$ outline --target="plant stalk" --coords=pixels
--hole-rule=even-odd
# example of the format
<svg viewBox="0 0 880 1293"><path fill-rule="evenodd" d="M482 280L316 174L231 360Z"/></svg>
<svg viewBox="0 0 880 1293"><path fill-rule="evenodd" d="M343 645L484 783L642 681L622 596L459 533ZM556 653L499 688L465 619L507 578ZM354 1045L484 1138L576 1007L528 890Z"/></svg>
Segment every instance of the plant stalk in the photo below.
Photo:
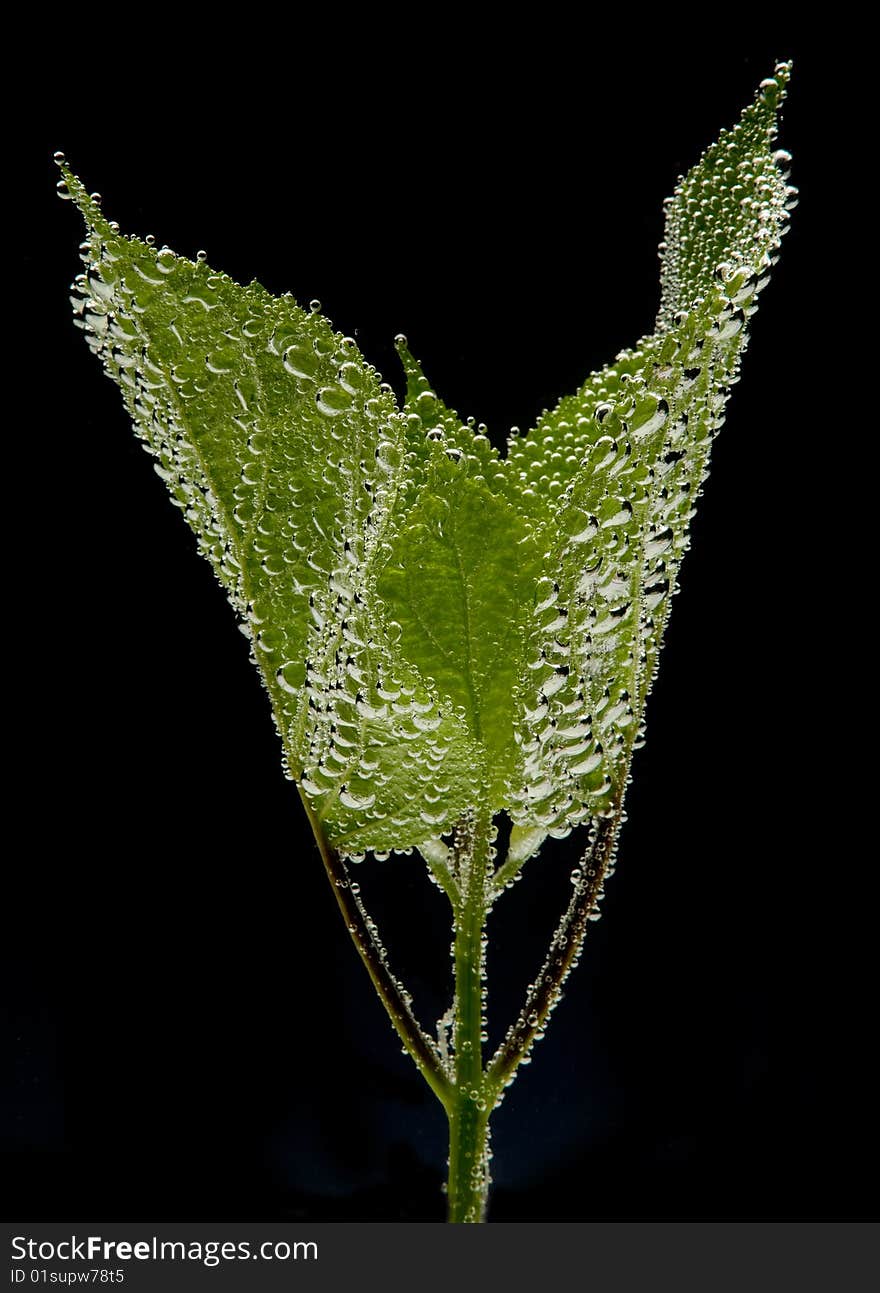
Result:
<svg viewBox="0 0 880 1293"><path fill-rule="evenodd" d="M391 973L373 924L350 885L346 868L341 858L328 842L320 822L300 787L299 792L315 837L331 886L347 928L394 1027L415 1064L445 1109L449 1110L456 1094L445 1070L436 1045L422 1030L412 1011L409 997Z"/></svg>
<svg viewBox="0 0 880 1293"><path fill-rule="evenodd" d="M484 928L487 915L487 888L491 870L492 825L487 813L462 821L455 832L454 852L461 896L455 912L455 941L454 1088L448 1108L450 1143L448 1190L448 1220L452 1223L480 1223L485 1217L489 1181L488 1156L488 1122L491 1111L482 1064L484 949Z"/></svg>

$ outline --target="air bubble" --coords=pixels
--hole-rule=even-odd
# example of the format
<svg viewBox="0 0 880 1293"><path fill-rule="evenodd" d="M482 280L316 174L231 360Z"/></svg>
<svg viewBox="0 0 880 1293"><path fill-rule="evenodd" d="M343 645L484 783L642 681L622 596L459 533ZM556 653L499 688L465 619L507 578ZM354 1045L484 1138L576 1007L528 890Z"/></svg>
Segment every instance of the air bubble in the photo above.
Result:
<svg viewBox="0 0 880 1293"><path fill-rule="evenodd" d="M356 811L369 809L374 803L376 798L375 794L356 794L347 787L343 786L339 793L339 800L344 806Z"/></svg>
<svg viewBox="0 0 880 1293"><path fill-rule="evenodd" d="M310 380L314 380L320 366L320 362L314 351L309 345L295 344L287 347L282 354L282 363L285 370L293 375Z"/></svg>
<svg viewBox="0 0 880 1293"><path fill-rule="evenodd" d="M316 404L319 412L326 417L334 418L339 416L351 406L351 395L341 387L335 385L322 388L316 395Z"/></svg>

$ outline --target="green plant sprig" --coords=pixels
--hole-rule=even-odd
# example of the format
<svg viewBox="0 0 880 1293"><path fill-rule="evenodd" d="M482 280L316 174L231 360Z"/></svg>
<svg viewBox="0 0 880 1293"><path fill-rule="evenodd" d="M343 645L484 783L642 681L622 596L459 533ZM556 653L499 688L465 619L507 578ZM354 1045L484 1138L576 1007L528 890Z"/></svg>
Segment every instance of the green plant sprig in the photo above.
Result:
<svg viewBox="0 0 880 1293"><path fill-rule="evenodd" d="M791 69L780 63L735 125L713 144L667 200L659 312L655 330L547 412L527 435L511 434L505 455L440 401L402 336L396 341L408 384L403 408L351 339L336 332L318 308L237 284L205 263L120 233L59 154L61 195L72 198L87 222L84 269L74 286L75 321L121 391L132 421L239 617L271 702L287 775L296 782L346 925L402 1042L447 1113L450 1127L449 1218L460 1223L484 1219L489 1181L489 1119L547 1021L579 952L613 863L633 753L643 740L645 707L695 504L757 304L777 254L795 191L786 185L787 154L772 150L777 117ZM422 1028L351 877L352 862L417 849L450 904L455 941L453 1002L432 1036ZM485 929L488 912L544 843L583 828L586 852L542 967L498 1050L486 1059ZM496 856L497 821L506 812L512 825L506 857Z"/></svg>

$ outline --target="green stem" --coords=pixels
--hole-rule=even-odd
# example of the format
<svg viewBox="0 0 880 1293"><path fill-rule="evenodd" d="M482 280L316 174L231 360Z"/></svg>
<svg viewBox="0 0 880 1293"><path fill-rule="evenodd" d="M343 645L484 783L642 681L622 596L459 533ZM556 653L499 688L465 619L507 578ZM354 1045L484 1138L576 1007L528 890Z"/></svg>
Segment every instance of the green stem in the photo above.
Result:
<svg viewBox="0 0 880 1293"><path fill-rule="evenodd" d="M453 1223L479 1223L485 1221L489 1181L488 1160L488 1128L489 1112L480 1111L475 1104L466 1098L449 1112L450 1148L448 1190L448 1222Z"/></svg>
<svg viewBox="0 0 880 1293"><path fill-rule="evenodd" d="M482 1064L484 928L487 914L487 890L490 876L492 828L488 813L462 821L456 829L454 847L460 894L455 913L455 955L454 1090L447 1108L450 1132L448 1195L448 1220L454 1223L474 1223L484 1221L488 1188L488 1121L491 1111Z"/></svg>

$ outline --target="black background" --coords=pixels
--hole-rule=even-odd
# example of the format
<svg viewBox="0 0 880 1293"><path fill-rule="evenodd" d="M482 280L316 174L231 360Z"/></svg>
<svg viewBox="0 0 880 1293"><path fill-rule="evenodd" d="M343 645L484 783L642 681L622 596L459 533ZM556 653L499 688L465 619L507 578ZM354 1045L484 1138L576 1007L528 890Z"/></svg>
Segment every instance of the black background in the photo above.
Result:
<svg viewBox="0 0 880 1293"><path fill-rule="evenodd" d="M781 29L738 42L636 21L601 39L551 8L527 27L477 35L464 20L396 28L397 49L331 15L318 38L266 32L252 50L233 29L184 54L165 26L139 34L154 51L148 83L109 33L85 32L58 67L32 49L33 103L12 120L17 172L8 310L17 347L10 371L9 477L10 733L15 797L4 931L12 1063L4 1069L6 1211L39 1219L443 1219L444 1116L397 1043L343 929L293 788L284 781L267 702L225 600L127 426L119 397L71 326L66 287L78 268L79 217L54 199L53 150L60 147L114 220L232 274L322 305L399 390L393 335L403 330L445 400L502 438L653 326L662 199L783 56L797 61L779 142L791 150L802 201L760 311L696 522L630 794L617 875L551 1028L496 1116L492 1219L853 1218L869 1214L873 1108L861 1056L869 1019L861 886L866 859L847 828L863 700L853 649L859 618L846 592L857 465L818 365L846 341L828 306L833 70L801 32ZM442 1013L449 963L444 904L416 856L362 866L361 883L424 1020ZM564 899L575 846L558 845L533 863L490 921L490 1008L496 1033L515 1010Z"/></svg>

